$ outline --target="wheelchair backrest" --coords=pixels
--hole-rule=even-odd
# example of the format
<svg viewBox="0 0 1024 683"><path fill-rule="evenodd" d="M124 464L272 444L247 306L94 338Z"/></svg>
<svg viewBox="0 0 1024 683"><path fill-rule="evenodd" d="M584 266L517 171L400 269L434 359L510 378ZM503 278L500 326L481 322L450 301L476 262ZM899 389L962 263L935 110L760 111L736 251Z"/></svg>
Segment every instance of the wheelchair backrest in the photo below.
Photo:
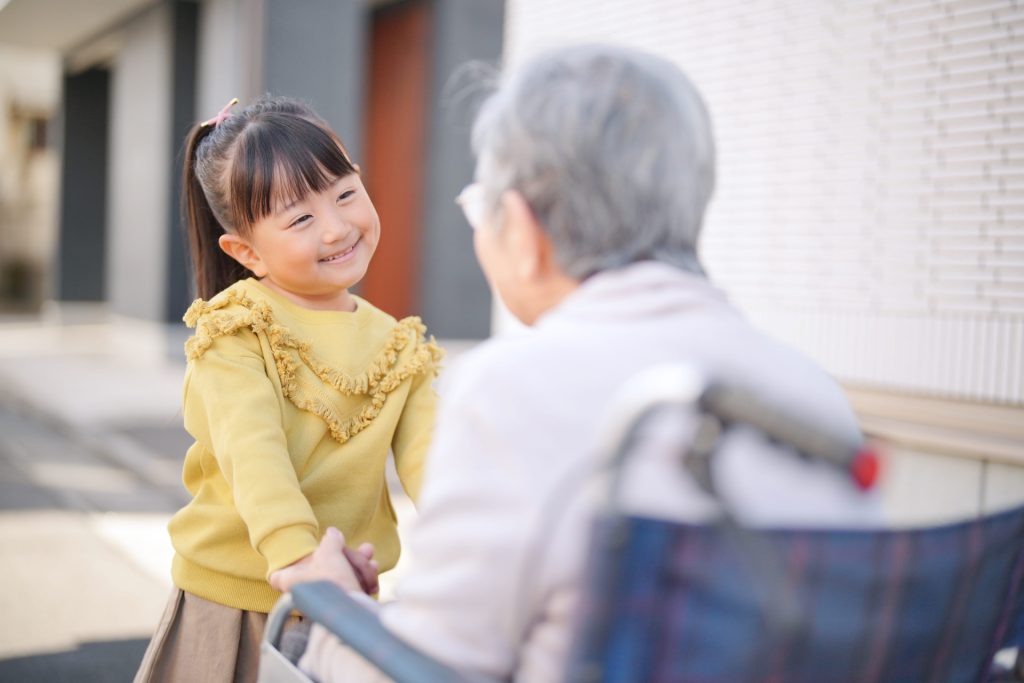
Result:
<svg viewBox="0 0 1024 683"><path fill-rule="evenodd" d="M739 536L720 526L683 524L633 517L605 517L596 524L589 577L581 607L579 636L568 680L575 682L594 681L722 682L752 681L821 682L972 682L984 680L997 649L1024 645L1024 506L984 518L932 528L899 530L750 530L783 567L782 585L773 585ZM769 614L780 607L788 616Z"/></svg>

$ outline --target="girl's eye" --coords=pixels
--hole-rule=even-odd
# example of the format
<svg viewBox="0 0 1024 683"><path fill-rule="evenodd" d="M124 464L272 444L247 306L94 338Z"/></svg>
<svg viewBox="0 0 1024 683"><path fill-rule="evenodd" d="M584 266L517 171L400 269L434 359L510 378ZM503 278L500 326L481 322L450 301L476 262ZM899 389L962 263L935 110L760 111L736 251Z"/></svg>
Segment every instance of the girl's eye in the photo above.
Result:
<svg viewBox="0 0 1024 683"><path fill-rule="evenodd" d="M296 219L291 223L289 224L288 228L299 226L311 219L311 215L305 214Z"/></svg>
<svg viewBox="0 0 1024 683"><path fill-rule="evenodd" d="M355 194L355 190L350 189L343 192L338 198L339 201L347 199Z"/></svg>

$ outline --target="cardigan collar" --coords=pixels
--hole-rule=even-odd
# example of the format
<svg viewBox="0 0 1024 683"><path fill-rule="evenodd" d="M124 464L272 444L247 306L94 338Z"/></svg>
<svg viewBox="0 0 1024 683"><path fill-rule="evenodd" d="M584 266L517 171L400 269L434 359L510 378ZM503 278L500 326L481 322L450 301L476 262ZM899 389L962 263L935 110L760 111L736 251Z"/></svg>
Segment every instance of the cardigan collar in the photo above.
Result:
<svg viewBox="0 0 1024 683"><path fill-rule="evenodd" d="M709 282L707 278L660 262L646 261L628 265L622 268L602 272L590 277L561 302L538 320L537 327L542 328L564 322L604 321L637 319L701 309L726 310L736 314L724 293Z"/></svg>

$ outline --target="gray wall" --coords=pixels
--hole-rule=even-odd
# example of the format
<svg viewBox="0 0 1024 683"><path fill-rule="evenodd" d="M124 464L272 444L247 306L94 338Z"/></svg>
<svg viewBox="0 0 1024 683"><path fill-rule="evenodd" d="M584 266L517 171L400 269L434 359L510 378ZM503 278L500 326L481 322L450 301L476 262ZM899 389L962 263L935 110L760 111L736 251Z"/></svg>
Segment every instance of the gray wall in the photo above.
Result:
<svg viewBox="0 0 1024 683"><path fill-rule="evenodd" d="M471 181L474 167L469 141L474 104L446 86L457 69L468 61L482 61L499 66L502 50L504 0L435 0L432 85L431 90L428 160L426 175L425 222L423 229L424 252L421 272L420 307L422 316L434 335L446 338L483 338L490 334L491 294L473 254L471 230L453 200L462 187Z"/></svg>
<svg viewBox="0 0 1024 683"><path fill-rule="evenodd" d="M299 5L293 0L265 0L263 84L265 90L274 94L294 96L307 100L341 137L353 158L360 159L362 150L365 58L366 10L363 0L304 0Z"/></svg>
<svg viewBox="0 0 1024 683"><path fill-rule="evenodd" d="M65 75L63 86L63 101L61 126L62 153L56 295L60 301L102 301L105 297L104 278L106 255L108 125L109 73L104 69L92 69L82 73Z"/></svg>
<svg viewBox="0 0 1024 683"><path fill-rule="evenodd" d="M213 116L233 97L238 97L242 105L246 104L262 91L262 6L250 0L204 0L199 5L197 90L194 120L204 120Z"/></svg>
<svg viewBox="0 0 1024 683"><path fill-rule="evenodd" d="M171 133L172 61L172 11L168 5L159 5L124 28L122 46L112 66L110 134L110 161L107 290L111 310L118 314L154 320L164 320L167 276L167 238L172 166L173 161L168 142Z"/></svg>
<svg viewBox="0 0 1024 683"><path fill-rule="evenodd" d="M189 263L186 231L181 212L181 169L183 165L185 139L196 120L196 79L198 6L190 1L172 4L172 89L170 138L167 142L172 154L171 183L171 202L168 208L167 261L168 274L165 296L165 319L172 322L179 322L194 297L191 268Z"/></svg>

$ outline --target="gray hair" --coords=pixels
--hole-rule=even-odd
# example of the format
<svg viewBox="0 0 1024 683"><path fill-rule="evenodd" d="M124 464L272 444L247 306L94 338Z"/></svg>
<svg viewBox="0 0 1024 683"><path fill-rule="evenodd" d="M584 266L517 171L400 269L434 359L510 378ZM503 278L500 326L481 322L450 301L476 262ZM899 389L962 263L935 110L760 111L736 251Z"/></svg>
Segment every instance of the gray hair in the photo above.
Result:
<svg viewBox="0 0 1024 683"><path fill-rule="evenodd" d="M477 177L493 204L504 190L519 190L553 242L559 264L567 274L578 279L644 259L662 261L693 272L703 273L695 251L704 213L714 187L714 143L708 111L695 87L675 65L657 56L627 48L591 45L557 49L538 56L513 72L483 104L475 122L472 139L477 159Z"/></svg>

